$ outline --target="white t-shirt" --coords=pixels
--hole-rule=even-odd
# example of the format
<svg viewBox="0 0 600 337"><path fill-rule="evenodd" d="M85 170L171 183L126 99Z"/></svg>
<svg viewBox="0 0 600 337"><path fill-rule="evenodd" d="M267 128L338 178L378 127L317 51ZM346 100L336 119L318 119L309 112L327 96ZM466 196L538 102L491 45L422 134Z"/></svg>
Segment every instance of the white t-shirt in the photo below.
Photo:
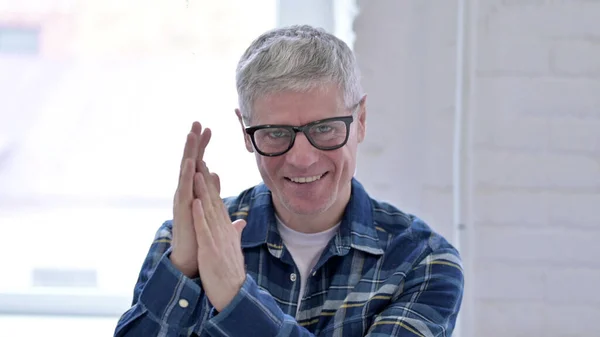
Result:
<svg viewBox="0 0 600 337"><path fill-rule="evenodd" d="M309 234L298 232L288 227L276 216L277 222L277 227L284 244L291 254L294 261L299 270L301 286L298 301L298 312L302 298L304 294L306 284L312 270L318 261L324 249L328 243L335 235L339 227L340 223L329 229L322 232Z"/></svg>

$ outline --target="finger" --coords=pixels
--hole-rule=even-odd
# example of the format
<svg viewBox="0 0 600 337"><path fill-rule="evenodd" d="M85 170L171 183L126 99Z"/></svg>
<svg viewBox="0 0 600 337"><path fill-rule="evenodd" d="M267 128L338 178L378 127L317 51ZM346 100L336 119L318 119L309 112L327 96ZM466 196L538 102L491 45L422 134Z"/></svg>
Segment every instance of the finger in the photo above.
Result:
<svg viewBox="0 0 600 337"><path fill-rule="evenodd" d="M203 193L206 193L206 188L202 179L202 172L194 172L194 181L193 185L194 193L194 198L198 198L199 199L201 198Z"/></svg>
<svg viewBox="0 0 600 337"><path fill-rule="evenodd" d="M180 176L182 171L185 159L187 158L191 158L195 160L198 151L199 141L201 134L202 127L200 123L194 122L190 131L187 136L183 154L180 166Z"/></svg>
<svg viewBox="0 0 600 337"><path fill-rule="evenodd" d="M220 194L221 189L220 180L219 176L216 173L212 172L214 173L210 173L211 179L218 193Z"/></svg>
<svg viewBox="0 0 600 337"><path fill-rule="evenodd" d="M198 192L197 198L201 200L204 206L205 215L212 216L212 209L214 209L212 202L211 194L214 193L214 183L211 182L212 179L204 162L202 162L195 168L199 171L194 174L194 187L196 192Z"/></svg>
<svg viewBox="0 0 600 337"><path fill-rule="evenodd" d="M197 152L198 141L202 133L202 127L200 123L196 121L197 122L193 122L191 130L188 134L188 138L186 142L186 146L184 150L183 158L194 158ZM193 137L190 140L190 135Z"/></svg>
<svg viewBox="0 0 600 337"><path fill-rule="evenodd" d="M195 230L196 234L196 239L198 243L199 247L211 247L214 243L211 229L209 225L209 221L206 217L205 209L203 204L200 199L194 199L192 205L192 216Z"/></svg>
<svg viewBox="0 0 600 337"><path fill-rule="evenodd" d="M200 195L197 198L201 201L204 218L206 219L206 225L210 228L211 234L215 242L221 242L226 234L225 233L228 229L221 225L225 220L228 224L231 221L228 216L226 217L223 216L223 209L212 200L214 200L213 196L216 192L213 185L209 180L211 176L206 172L208 171L205 165L201 165L201 172L195 172L195 183L201 191ZM209 179L206 178L208 175Z"/></svg>
<svg viewBox="0 0 600 337"><path fill-rule="evenodd" d="M200 175L201 174L203 181L203 186L204 190L202 191L205 198L202 200L206 203L209 203L214 206L214 194L219 195L220 185L220 180L216 174L216 173L211 174L207 167L205 161L198 162L196 169ZM214 178L215 175L217 179ZM220 195L219 198L220 201Z"/></svg>
<svg viewBox="0 0 600 337"><path fill-rule="evenodd" d="M185 200L193 200L193 195L192 184L194 173L194 163L192 159L186 158L183 162L181 173L179 179L178 186L175 195L175 207L182 205L187 205L189 208L189 203Z"/></svg>
<svg viewBox="0 0 600 337"><path fill-rule="evenodd" d="M216 173L211 174L208 169L204 161L197 167L202 175L203 182L202 186L203 190L202 192L203 196L201 199L205 205L205 209L210 206L211 215L218 219L215 223L223 223L225 222L230 223L230 219L229 214L220 196L220 179Z"/></svg>
<svg viewBox="0 0 600 337"><path fill-rule="evenodd" d="M195 133L196 135L200 135L202 130L202 125L198 121L194 121L192 124L191 132Z"/></svg>
<svg viewBox="0 0 600 337"><path fill-rule="evenodd" d="M239 220L235 220L232 224L236 231L240 237L241 240L241 235L243 231L243 230L247 224L247 222L246 221L242 219L237 219Z"/></svg>
<svg viewBox="0 0 600 337"><path fill-rule="evenodd" d="M198 167L198 168L194 175L194 182L193 186L194 192L194 197L199 198L200 198L201 194L207 192L206 187L203 187L202 186L198 181L199 176L204 174L201 167L199 166L195 166ZM220 194L220 179L216 173L211 173L209 172L210 179L207 181L210 181L215 187L218 193ZM204 165L204 162L202 162L198 165Z"/></svg>
<svg viewBox="0 0 600 337"><path fill-rule="evenodd" d="M196 198L202 200L205 216L209 216L212 215L210 211L212 204L210 195L214 189L211 177L205 164L202 161L196 168L197 172L194 173L194 191L196 194Z"/></svg>
<svg viewBox="0 0 600 337"><path fill-rule="evenodd" d="M198 147L196 150L196 166L197 166L196 170L199 171L198 168L200 164L204 159L204 156L206 148L212 136L212 131L208 128L206 128L199 136Z"/></svg>

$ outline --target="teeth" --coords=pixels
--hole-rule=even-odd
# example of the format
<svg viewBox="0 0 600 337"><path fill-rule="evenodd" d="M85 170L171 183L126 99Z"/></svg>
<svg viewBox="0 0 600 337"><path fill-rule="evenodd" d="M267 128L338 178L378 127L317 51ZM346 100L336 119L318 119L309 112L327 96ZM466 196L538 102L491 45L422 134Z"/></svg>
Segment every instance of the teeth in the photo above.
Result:
<svg viewBox="0 0 600 337"><path fill-rule="evenodd" d="M321 175L317 176L307 177L298 177L288 178L292 181L296 183L308 183L313 182L320 179L323 176Z"/></svg>

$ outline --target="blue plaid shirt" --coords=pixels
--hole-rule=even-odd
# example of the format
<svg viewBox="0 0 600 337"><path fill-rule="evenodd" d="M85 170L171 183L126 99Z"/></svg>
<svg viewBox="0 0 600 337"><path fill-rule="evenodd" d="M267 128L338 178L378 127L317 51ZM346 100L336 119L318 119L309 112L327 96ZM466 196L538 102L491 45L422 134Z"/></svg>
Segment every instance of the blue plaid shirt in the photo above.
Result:
<svg viewBox="0 0 600 337"><path fill-rule="evenodd" d="M172 230L172 221L165 222L159 229L143 264L134 290L132 307L120 317L115 333L118 337L149 336L276 337L291 336L355 337L412 336L451 336L462 300L464 282L460 256L455 248L418 218L400 211L389 204L372 199L357 180L353 179L351 198L346 208L339 231L329 243L310 275L299 309L296 315L300 285L299 271L278 233L270 191L262 184L245 191L238 196L224 199L232 219L244 218L247 222L241 242L246 264L247 278L240 291L222 312L216 312L203 292L199 279L189 279L172 266L169 259Z"/></svg>

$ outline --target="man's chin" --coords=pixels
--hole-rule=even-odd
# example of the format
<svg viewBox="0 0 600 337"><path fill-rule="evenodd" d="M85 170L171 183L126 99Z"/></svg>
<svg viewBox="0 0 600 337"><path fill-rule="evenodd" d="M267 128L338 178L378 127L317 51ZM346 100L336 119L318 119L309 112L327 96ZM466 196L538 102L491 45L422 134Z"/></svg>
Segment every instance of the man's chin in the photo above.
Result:
<svg viewBox="0 0 600 337"><path fill-rule="evenodd" d="M290 197L285 196L281 199L280 199L287 211L294 214L307 216L316 215L320 214L327 210L331 205L331 198L316 198L306 199L304 198Z"/></svg>

